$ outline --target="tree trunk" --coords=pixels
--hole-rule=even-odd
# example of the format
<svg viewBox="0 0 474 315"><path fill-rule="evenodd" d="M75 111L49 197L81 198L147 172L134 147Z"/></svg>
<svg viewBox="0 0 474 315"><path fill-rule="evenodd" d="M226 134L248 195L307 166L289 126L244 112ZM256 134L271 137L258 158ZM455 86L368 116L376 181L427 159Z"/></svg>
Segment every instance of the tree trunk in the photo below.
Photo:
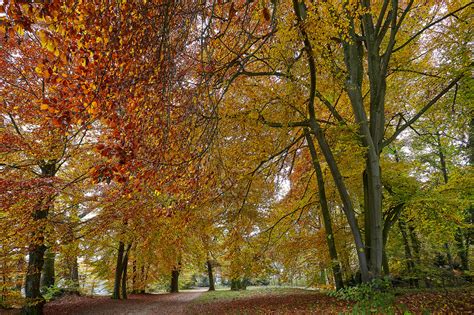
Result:
<svg viewBox="0 0 474 315"><path fill-rule="evenodd" d="M360 41L356 41L353 43L344 43L344 49L345 61L349 76L346 82L346 89L349 97L356 122L359 126L359 134L363 146L367 148L366 158L366 178L368 179L363 181L365 191L366 209L365 221L366 233L370 233L370 244L366 244L370 250L370 277L379 277L381 273L383 250L382 205L382 191L380 161L379 157L380 153L377 144L377 137L374 137L370 129L362 95L362 79L363 75L362 54L363 47ZM351 35L355 38L354 30L351 30ZM376 117L371 117L371 121Z"/></svg>
<svg viewBox="0 0 474 315"><path fill-rule="evenodd" d="M142 264L141 269L140 291L138 291L142 294L144 294L146 291L146 286L147 274L148 272L146 271L145 273L145 266L143 262L143 266Z"/></svg>
<svg viewBox="0 0 474 315"><path fill-rule="evenodd" d="M382 264L384 275L389 275L390 273L388 258L386 251L386 246L388 239L389 232L391 227L394 222L389 222L390 218L387 218L385 224L384 223L383 236L383 249ZM400 206L403 207L403 206L404 205Z"/></svg>
<svg viewBox="0 0 474 315"><path fill-rule="evenodd" d="M384 224L382 236L383 238L383 253L382 262L383 270L385 275L389 275L390 273L387 254L386 251L386 246L388 239L389 233L393 225L399 218L406 203L400 203L388 209Z"/></svg>
<svg viewBox="0 0 474 315"><path fill-rule="evenodd" d="M41 281L41 289L44 290L55 285L55 255L56 255L51 249L47 249L45 252L44 261L41 278L40 283Z"/></svg>
<svg viewBox="0 0 474 315"><path fill-rule="evenodd" d="M388 261L388 257L385 249L384 247L382 261L382 266L384 275L389 275L390 273L390 269Z"/></svg>
<svg viewBox="0 0 474 315"><path fill-rule="evenodd" d="M382 41L373 23L373 16L368 13L363 14L360 20L364 34L363 39L356 33L355 27L356 21L352 20L349 32L351 40L344 43L344 57L348 75L346 82L346 88L352 107L356 122L359 126L359 134L362 144L367 148L366 161L366 172L367 178L364 182L366 215L365 219L366 233L370 233L366 239L370 238L369 248L370 256L370 269L372 277L380 277L384 248L383 240L382 195L382 184L381 179L380 156L382 150L385 124L385 110L386 76L389 62L395 40L398 1L394 1L391 14L386 15L386 23L391 22L391 30L385 53L381 54L380 49ZM364 75L364 47L367 53L367 71L370 95L369 115L367 115L362 94L362 83ZM362 7L370 12L370 1L361 1ZM383 20L384 16L378 18Z"/></svg>
<svg viewBox="0 0 474 315"><path fill-rule="evenodd" d="M381 273L383 250L383 237L382 214L382 189L379 157L373 152L368 154L367 168L369 192L368 200L369 204L370 250L370 270L373 277L379 277Z"/></svg>
<svg viewBox="0 0 474 315"><path fill-rule="evenodd" d="M130 243L127 247L126 251L125 249L124 260L122 266L123 271L122 272L121 294L122 299L127 299L127 276L128 262L129 252L131 247Z"/></svg>
<svg viewBox="0 0 474 315"><path fill-rule="evenodd" d="M370 240L369 248L370 252L370 269L372 277L379 277L381 273L383 246L382 209L382 190L381 175L379 155L375 147L368 125L361 94L360 88L347 81L347 89L356 118L356 122L360 125L360 135L364 146L367 147L366 164L366 168L367 180L364 180L364 191L366 195L366 209L365 220L366 234Z"/></svg>
<svg viewBox="0 0 474 315"><path fill-rule="evenodd" d="M416 263L419 264L420 262L420 255L421 245L415 232L415 228L410 224L408 224L408 229L411 242L413 249L413 255Z"/></svg>
<svg viewBox="0 0 474 315"><path fill-rule="evenodd" d="M122 275L123 267L124 246L124 245L125 244L121 241L120 240L119 245L117 257L115 275L114 284L114 288L112 298L115 299L120 299L120 292Z"/></svg>
<svg viewBox="0 0 474 315"><path fill-rule="evenodd" d="M132 293L136 294L138 292L137 287L137 268L136 263L137 265L136 259L134 259L132 265Z"/></svg>
<svg viewBox="0 0 474 315"><path fill-rule="evenodd" d="M353 235L357 253L362 280L365 282L369 281L369 275L365 250L365 246L362 239L355 215L353 204L343 180L329 144L327 142L324 133L321 129L318 121L316 118L315 104L316 86L316 62L313 55L313 50L311 42L305 30L304 23L305 15L301 10L301 6L299 0L293 0L293 9L298 21L298 26L304 40L304 46L308 63L310 78L310 92L308 105L309 125L310 129L315 135L322 152L328 165L343 203L343 210L346 216Z"/></svg>
<svg viewBox="0 0 474 315"><path fill-rule="evenodd" d="M468 257L468 248L466 243L464 239L464 235L461 229L461 228L458 227L455 236L456 244L457 246L458 256L460 260L461 266L461 270L465 270L463 271L469 270Z"/></svg>
<svg viewBox="0 0 474 315"><path fill-rule="evenodd" d="M176 267L172 270L171 277L170 292L173 293L178 293L179 291L179 276L180 272L179 267Z"/></svg>
<svg viewBox="0 0 474 315"><path fill-rule="evenodd" d="M445 157L442 146L440 133L437 130L436 135L437 145L440 168L443 178L444 184L447 184L449 179L447 167ZM454 269L454 262L450 252L449 244L445 242L444 246L446 251L446 255L450 269Z"/></svg>
<svg viewBox="0 0 474 315"><path fill-rule="evenodd" d="M332 228L331 216L329 210L326 195L324 178L313 141L308 129L305 127L304 131L310 152L313 166L316 172L317 181L319 197L326 235L326 240L331 260L331 266L334 278L336 290L342 289L344 287L340 263L338 258L336 245Z"/></svg>
<svg viewBox="0 0 474 315"><path fill-rule="evenodd" d="M44 300L42 296L41 297L40 286L41 270L44 263L44 252L46 251L46 247L44 244L38 245L32 245L34 244L30 244L29 250L28 261L28 266L25 283L25 296L27 299L26 305L22 310L22 314L33 315L39 315L43 314L43 310ZM43 215L46 217L46 214Z"/></svg>
<svg viewBox="0 0 474 315"><path fill-rule="evenodd" d="M410 246L407 234L405 221L401 219L400 219L398 223L399 223L399 228L402 235L405 252L405 254L407 269L409 272L413 272L415 266L412 252Z"/></svg>
<svg viewBox="0 0 474 315"><path fill-rule="evenodd" d="M441 137L439 132L440 131L436 132L436 137L437 143L436 143L438 151L438 155L440 164L440 168L442 173L444 183L447 184L449 179L447 167L445 157L443 150L441 141Z"/></svg>
<svg viewBox="0 0 474 315"><path fill-rule="evenodd" d="M416 259L415 259L410 247L409 241L408 239L405 220L399 219L399 226L403 239L405 250L406 262L409 273L409 281L410 285L415 287L419 287L419 280L415 274L416 268L415 260L418 264L420 262ZM418 249L416 243L414 243L412 238L412 245L414 250L416 254L415 255L419 254ZM411 238L412 231L410 231L410 236ZM409 227L409 231L411 230Z"/></svg>
<svg viewBox="0 0 474 315"><path fill-rule="evenodd" d="M23 274L24 270L23 270L25 263L25 261L23 255L18 258L17 267L17 274L15 278L15 288L17 291L21 291L23 284L23 278L21 275Z"/></svg>
<svg viewBox="0 0 474 315"><path fill-rule="evenodd" d="M40 292L42 267L44 263L44 254L46 250L46 247L44 243L44 233L46 221L49 213L51 200L49 196L45 197L39 201L37 208L33 212L34 230L31 235L31 238L28 250L28 264L25 282L25 290L26 304L22 309L21 313L26 315L39 315L43 314L43 310L44 300ZM41 177L46 178L54 177L56 170L56 163L55 161L48 163L40 164L41 173Z"/></svg>
<svg viewBox="0 0 474 315"><path fill-rule="evenodd" d="M79 268L77 258L76 256L72 257L69 257L68 261L69 273L69 279L71 283L70 291L74 293L79 293Z"/></svg>
<svg viewBox="0 0 474 315"><path fill-rule="evenodd" d="M363 171L362 181L363 185L364 201L364 236L366 253L366 257L369 262L370 259L370 242L371 238L370 234L371 226L370 212L369 201L369 188L368 183L367 170Z"/></svg>
<svg viewBox="0 0 474 315"><path fill-rule="evenodd" d="M208 258L207 263L207 267L209 282L209 291L215 291L215 286L213 272L212 263Z"/></svg>
<svg viewBox="0 0 474 315"><path fill-rule="evenodd" d="M320 148L328 165L343 204L343 211L348 221L356 247L356 249L362 281L366 282L370 280L364 243L360 232L351 198L343 180L335 159L322 131L316 121L311 121L311 128L317 139Z"/></svg>

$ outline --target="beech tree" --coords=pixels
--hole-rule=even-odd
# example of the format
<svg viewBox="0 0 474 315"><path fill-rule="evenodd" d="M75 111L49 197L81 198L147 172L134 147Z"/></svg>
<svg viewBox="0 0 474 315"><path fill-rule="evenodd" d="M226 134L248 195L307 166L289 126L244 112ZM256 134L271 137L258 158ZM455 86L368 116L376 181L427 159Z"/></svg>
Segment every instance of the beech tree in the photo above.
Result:
<svg viewBox="0 0 474 315"><path fill-rule="evenodd" d="M223 84L233 84L243 76L258 82L265 80L278 84L296 82L299 78L290 71L299 63L307 77L304 88L307 92L306 107L300 120L292 121L287 113L284 123L267 120L263 112L268 108L262 104L284 103L277 99L272 102L269 97L256 107L256 120L273 127L309 128L314 135L330 169L341 199L354 239L363 282L381 275L383 248L382 176L380 161L382 150L415 122L462 79L466 64L448 72L438 68L445 80L427 101L409 118L393 109L393 114L400 117L397 124L387 116L386 103L391 81L387 81L388 74L396 73L401 58L407 59L406 53L418 48L421 56L435 57L420 39L421 35L438 36L429 31L435 28L460 23L464 20L452 16L465 13L470 4L457 4L448 2L440 4L428 3L414 8L413 1L402 4L386 1L372 6L369 1L357 1L345 4L326 2L317 4L294 1L292 7L285 3L272 3L273 15L269 13L269 8L246 4L231 5L225 22L217 22L216 44L229 36L229 42L235 43L234 47L225 46L220 50L229 52L229 58L221 58L226 54L220 51L212 62L220 64L222 74L229 79ZM364 185L364 240L357 222L354 202L341 174L341 167L337 162L315 106L318 101L339 124L353 124L344 116L352 114L361 145L367 150L362 158L366 165L362 181ZM317 84L317 76L322 76L344 92L339 98L329 97ZM334 107L341 98L349 107L342 110ZM243 24L237 28L228 27L234 17ZM271 55L268 50L271 44L276 45L278 53ZM257 19L252 20L251 10L263 12ZM414 66L420 63L417 59L409 60L407 65ZM243 25L250 30L242 34L238 33ZM278 51L280 44L291 53ZM441 11L442 6L449 9L447 13ZM365 110L365 103L369 104L369 112ZM279 32L273 31L278 22ZM297 27L290 26L296 19ZM281 40L272 41L273 36ZM365 61L368 68L365 72Z"/></svg>
<svg viewBox="0 0 474 315"><path fill-rule="evenodd" d="M333 286L338 289L359 281L366 282L391 274L408 277L411 285L417 285L429 273L469 269L472 234L472 102L470 9L473 3L462 0L425 1L421 4L413 0L289 1L121 1L97 3L77 0L20 3L6 0L0 7L0 228L6 231L0 238L3 296L21 298L21 287L25 288L24 314L41 314L44 300L40 289L70 282L70 289L78 293L84 276L104 280L114 299L126 299L129 293L142 293L161 284L176 293L190 272L207 272L212 291L217 271L235 290L244 289L249 280L273 276L283 283L303 278L308 285Z"/></svg>

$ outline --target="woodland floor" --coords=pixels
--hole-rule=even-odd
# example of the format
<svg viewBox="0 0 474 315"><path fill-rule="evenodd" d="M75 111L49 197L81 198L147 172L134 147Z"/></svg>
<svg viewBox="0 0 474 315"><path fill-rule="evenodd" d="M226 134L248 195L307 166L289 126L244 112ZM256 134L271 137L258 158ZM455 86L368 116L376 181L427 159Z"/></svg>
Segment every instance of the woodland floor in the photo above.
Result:
<svg viewBox="0 0 474 315"><path fill-rule="evenodd" d="M323 293L309 290L283 288L261 289L250 290L237 292L226 291L205 292L205 289L193 290L176 294L152 294L130 295L128 300L122 301L113 300L108 297L88 297L68 296L49 303L45 307L45 315L78 314L110 314L114 315L129 314L234 314L344 314L360 314L361 312L353 311L354 303L338 300ZM398 293L393 308L389 311L375 313L403 314L474 314L474 291L472 287L446 290L416 291L406 291ZM16 314L20 313L11 310L6 314ZM410 309L410 313L404 312Z"/></svg>
<svg viewBox="0 0 474 315"><path fill-rule="evenodd" d="M469 287L444 290L414 290L406 289L395 292L395 300L392 307L376 310L370 309L374 312L363 312L363 308L356 308L353 302L342 301L321 292L301 289L265 289L237 292L223 291L204 294L192 302L186 310L186 314L306 314L427 314L474 314L474 287Z"/></svg>
<svg viewBox="0 0 474 315"><path fill-rule="evenodd" d="M67 315L71 314L84 315L119 315L123 314L132 315L139 314L148 315L174 314L178 315L183 314L187 314L186 310L191 301L195 299L205 291L205 288L200 290L190 291L174 294L144 294L130 295L127 300L113 300L109 297L69 297L70 301L65 300L64 298L47 304L45 307L45 315Z"/></svg>

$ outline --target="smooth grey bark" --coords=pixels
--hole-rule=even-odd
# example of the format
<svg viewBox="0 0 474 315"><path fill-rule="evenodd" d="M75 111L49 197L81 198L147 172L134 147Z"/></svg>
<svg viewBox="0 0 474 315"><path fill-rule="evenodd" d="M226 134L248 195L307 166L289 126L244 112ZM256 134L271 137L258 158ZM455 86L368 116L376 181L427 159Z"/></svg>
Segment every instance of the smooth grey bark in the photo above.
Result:
<svg viewBox="0 0 474 315"><path fill-rule="evenodd" d="M343 210L345 214L353 236L356 248L362 280L364 283L370 280L365 250L365 246L362 239L355 215L353 204L331 149L319 124L316 118L314 103L316 92L316 66L311 43L302 23L304 18L300 11L301 7L298 0L293 0L294 12L297 18L300 31L303 37L305 50L307 58L310 76L310 93L308 105L309 125L311 132L315 135L321 150L329 167L343 204Z"/></svg>
<svg viewBox="0 0 474 315"><path fill-rule="evenodd" d="M324 178L314 144L309 131L306 127L304 131L308 145L312 160L313 168L315 169L317 181L319 198L320 202L326 236L326 240L331 260L331 268L333 272L336 290L342 289L344 286L340 262L339 261L332 226L332 222L326 195Z"/></svg>
<svg viewBox="0 0 474 315"><path fill-rule="evenodd" d="M391 143L404 130L410 126L416 121L434 104L454 86L464 76L461 75L454 79L416 114L404 124L395 130L394 134L385 141L383 141L385 129L385 112L386 78L392 53L407 45L414 38L451 15L468 7L466 5L430 23L403 44L395 48L398 32L409 13L415 1L411 0L406 3L404 9L400 8L398 0L384 0L378 16L373 14L373 9L369 0L360 0L359 5L367 12L358 17L348 16L350 25L349 32L350 40L343 42L344 57L347 71L346 90L349 96L356 122L359 126L359 134L362 144L367 148L366 161L366 168L367 180L363 182L366 189L367 198L365 205L366 233L369 233L370 244L365 244L369 247L370 257L370 268L371 276L378 278L381 274L381 266L383 258L382 197L382 189L380 163L380 156L383 147ZM369 110L367 115L362 95L362 83L365 71L368 79L369 91ZM361 29L362 35L356 34L356 29ZM363 69L366 60L367 69Z"/></svg>
<svg viewBox="0 0 474 315"><path fill-rule="evenodd" d="M331 149L328 144L322 131L317 122L313 121L312 124L312 131L313 131L330 170L343 205L342 209L346 217L353 236L356 248L361 276L363 282L366 282L370 280L366 256L365 252L365 248L355 214L354 207L352 201L334 157Z"/></svg>
<svg viewBox="0 0 474 315"><path fill-rule="evenodd" d="M370 277L377 277L381 274L383 246L382 225L382 190L380 160L380 153L375 142L377 138L372 135L369 125L369 121L365 111L362 93L362 82L363 70L362 63L363 59L362 52L362 44L359 40L350 44L345 42L344 46L345 62L348 69L348 78L346 82L346 88L352 107L356 121L359 125L359 132L362 144L367 148L366 159L366 177L364 181L366 197L365 211L366 227L365 233L370 237L370 243L365 245L369 246L370 253L370 261L369 268L371 273ZM352 36L355 37L355 31L351 30Z"/></svg>
<svg viewBox="0 0 474 315"><path fill-rule="evenodd" d="M368 211L369 205L369 193L367 172L368 171L364 170L362 176L363 189L364 199L363 210L364 208L364 240L366 247L365 246L367 260L371 259L370 258L370 248L371 236L370 238L371 225L370 212Z"/></svg>

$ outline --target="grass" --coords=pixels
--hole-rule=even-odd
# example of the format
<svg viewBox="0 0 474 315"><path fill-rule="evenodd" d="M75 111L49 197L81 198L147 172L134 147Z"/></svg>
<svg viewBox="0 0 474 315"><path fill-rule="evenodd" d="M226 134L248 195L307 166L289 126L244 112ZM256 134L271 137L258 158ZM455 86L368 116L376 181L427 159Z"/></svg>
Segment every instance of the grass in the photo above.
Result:
<svg viewBox="0 0 474 315"><path fill-rule="evenodd" d="M206 292L192 302L189 308L189 314L225 314L229 315L258 314L272 314L276 313L281 314L309 313L328 314L341 314L348 310L348 306L352 302L340 301L324 293L309 289L290 287L248 287L247 290L239 291L232 291L229 289L219 289L215 291Z"/></svg>
<svg viewBox="0 0 474 315"><path fill-rule="evenodd" d="M312 292L304 289L284 287L273 287L249 286L246 290L232 291L228 288L217 288L216 291L210 291L206 292L193 301L199 303L204 303L216 301L227 301L232 300L245 299L249 297L271 295L279 295L292 294L296 293L301 294L305 292Z"/></svg>

